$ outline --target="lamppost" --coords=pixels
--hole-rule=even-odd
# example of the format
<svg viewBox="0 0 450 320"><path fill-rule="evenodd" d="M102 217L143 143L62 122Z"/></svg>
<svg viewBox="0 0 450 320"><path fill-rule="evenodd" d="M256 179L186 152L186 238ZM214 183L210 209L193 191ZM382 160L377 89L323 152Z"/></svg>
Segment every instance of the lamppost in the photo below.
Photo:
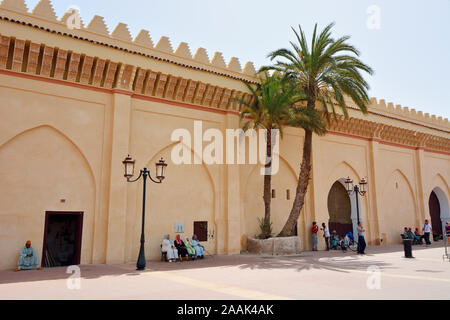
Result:
<svg viewBox="0 0 450 320"><path fill-rule="evenodd" d="M356 195L357 216L357 221L359 226L360 221L359 202L359 195L363 196L364 197L366 195L367 191L367 181L364 177L360 182L358 187L358 185L353 185L353 180L349 177L348 177L345 182L347 191L349 195L350 196L354 194Z"/></svg>
<svg viewBox="0 0 450 320"><path fill-rule="evenodd" d="M150 171L146 168L140 171L140 174L138 178L134 180L130 180L134 175L135 166L135 162L129 154L123 162L124 167L125 171L125 177L129 183L137 182L142 176L143 180L143 193L142 216L142 226L139 257L137 263L137 270L140 271L145 270L146 266L145 251L144 247L145 239L144 230L145 232L145 215L146 193L146 183L148 177L153 183L161 184L165 178L165 172L167 165L162 157L156 165L156 180L151 177Z"/></svg>

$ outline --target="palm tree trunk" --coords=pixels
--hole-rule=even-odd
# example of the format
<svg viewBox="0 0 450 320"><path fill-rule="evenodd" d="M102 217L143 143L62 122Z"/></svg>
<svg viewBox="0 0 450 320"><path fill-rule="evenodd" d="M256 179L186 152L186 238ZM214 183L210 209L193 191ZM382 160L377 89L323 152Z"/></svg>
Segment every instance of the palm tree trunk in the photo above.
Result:
<svg viewBox="0 0 450 320"><path fill-rule="evenodd" d="M264 228L262 236L265 238L271 237L270 231L270 227L271 223L270 220L271 211L270 213L272 196L271 193L271 181L272 177L271 173L272 161L272 146L271 131L267 130L266 152L267 156L266 161L266 167L265 165L266 170L264 178L264 197L265 211L264 224Z"/></svg>
<svg viewBox="0 0 450 320"><path fill-rule="evenodd" d="M311 175L311 164L312 142L312 131L305 129L305 140L303 148L303 157L296 194L292 209L287 221L284 227L278 237L287 237L292 235L296 224L297 224L300 214L305 202L305 197L307 192L310 179Z"/></svg>

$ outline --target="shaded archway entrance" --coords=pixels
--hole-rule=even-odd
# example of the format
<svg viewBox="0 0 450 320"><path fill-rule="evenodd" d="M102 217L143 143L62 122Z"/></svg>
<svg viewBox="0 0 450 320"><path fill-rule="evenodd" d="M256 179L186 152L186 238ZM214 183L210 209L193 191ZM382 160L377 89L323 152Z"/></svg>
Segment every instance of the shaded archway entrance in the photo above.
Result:
<svg viewBox="0 0 450 320"><path fill-rule="evenodd" d="M351 200L345 188L340 181L336 181L333 185L329 193L328 198L328 209L330 218L329 223L330 232L336 230L338 235L344 235L349 232L353 232L352 211Z"/></svg>
<svg viewBox="0 0 450 320"><path fill-rule="evenodd" d="M439 200L435 192L433 191L430 196L429 201L429 208L430 214L433 233L434 238L435 237L441 237L443 232L442 227L441 215L440 204Z"/></svg>
<svg viewBox="0 0 450 320"><path fill-rule="evenodd" d="M433 229L433 234L436 239L440 239L443 234L443 228L446 222L450 220L450 211L448 198L444 191L439 187L435 187L432 192L429 199L429 209L432 227Z"/></svg>

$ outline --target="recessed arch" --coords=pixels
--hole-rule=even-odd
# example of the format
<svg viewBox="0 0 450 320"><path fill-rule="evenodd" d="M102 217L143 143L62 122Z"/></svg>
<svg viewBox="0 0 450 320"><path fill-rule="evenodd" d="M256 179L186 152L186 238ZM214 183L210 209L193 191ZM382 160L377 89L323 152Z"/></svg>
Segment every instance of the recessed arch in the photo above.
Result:
<svg viewBox="0 0 450 320"><path fill-rule="evenodd" d="M81 258L81 263L92 263L96 196L96 186L94 174L86 158L76 144L63 133L50 125L42 125L25 130L10 139L0 147L0 161L2 165L0 169L0 191L4 200L0 205L0 224L7 229L4 236L8 239L1 250L5 263L15 263L17 251L23 244L23 239L28 238L33 241L33 245L37 252L39 259L41 259L44 239L45 214L50 211L57 212L84 212L82 237Z"/></svg>
<svg viewBox="0 0 450 320"><path fill-rule="evenodd" d="M17 139L22 136L30 133L36 130L38 130L42 128L48 128L54 131L61 136L71 144L78 152L82 159L83 159L89 170L90 175L94 185L96 185L96 180L94 172L87 158L79 147L73 140L60 130L51 125L45 124L46 125L41 125L24 130L21 132L13 136L0 146L0 150L9 144Z"/></svg>

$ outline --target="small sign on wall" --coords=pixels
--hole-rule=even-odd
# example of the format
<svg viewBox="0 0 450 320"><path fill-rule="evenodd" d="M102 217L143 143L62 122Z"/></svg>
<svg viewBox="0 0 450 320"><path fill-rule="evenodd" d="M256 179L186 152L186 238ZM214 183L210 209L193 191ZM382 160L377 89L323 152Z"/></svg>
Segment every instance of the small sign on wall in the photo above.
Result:
<svg viewBox="0 0 450 320"><path fill-rule="evenodd" d="M175 233L182 233L186 232L183 230L185 230L185 226L183 222L178 222L180 223L175 223Z"/></svg>

